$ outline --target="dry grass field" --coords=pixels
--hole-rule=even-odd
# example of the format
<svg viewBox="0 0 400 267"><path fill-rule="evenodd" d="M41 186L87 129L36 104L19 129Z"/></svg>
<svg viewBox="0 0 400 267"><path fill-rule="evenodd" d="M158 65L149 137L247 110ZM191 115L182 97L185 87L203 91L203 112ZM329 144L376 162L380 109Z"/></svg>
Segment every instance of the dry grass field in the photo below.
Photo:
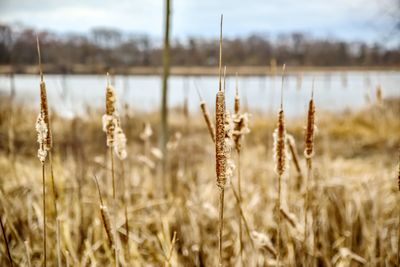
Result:
<svg viewBox="0 0 400 267"><path fill-rule="evenodd" d="M48 154L43 164L45 171L45 217L43 213L42 165L37 156L38 145L35 124L39 110L13 103L4 94L0 100L0 218L4 229L0 244L0 266L9 266L8 249L14 266L39 266L44 264L43 230L46 229L46 264L50 266L217 266L219 258L218 238L219 226L219 190L216 184L215 161L215 148L200 110L196 113L190 113L179 107L170 110L170 137L167 145L168 153L165 159L157 146L159 117L157 112L142 113L127 105L119 112L117 125L122 126L127 139L125 159L106 145L106 134L103 130L102 119L105 110L88 109L83 117L65 118L53 112L49 118L52 133L51 166ZM232 140L230 160L235 166L231 174L226 172L224 212L221 250L223 266L276 266L279 257L280 266L398 266L399 208L400 193L398 189L400 133L400 99L385 99L357 111L325 112L323 107L316 106L311 176L307 184L307 160L304 154L305 144L304 129L307 124L307 110L298 110L304 117L285 120L286 134L292 135L296 143L284 141L286 168L279 179L275 170L273 133L278 121L277 116L256 113L249 116L248 128L250 132L241 138L240 165L235 147L235 130L232 137L226 134L227 148ZM242 185L238 189L238 171ZM232 114L235 107L226 107ZM308 211L305 220L305 204ZM214 103L207 103L210 109Z"/></svg>

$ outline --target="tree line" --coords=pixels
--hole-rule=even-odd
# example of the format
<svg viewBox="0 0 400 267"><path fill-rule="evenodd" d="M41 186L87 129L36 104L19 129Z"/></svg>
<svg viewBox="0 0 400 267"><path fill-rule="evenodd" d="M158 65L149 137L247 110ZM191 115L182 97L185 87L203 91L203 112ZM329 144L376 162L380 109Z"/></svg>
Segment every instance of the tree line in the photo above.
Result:
<svg viewBox="0 0 400 267"><path fill-rule="evenodd" d="M59 71L67 71L71 65L82 65L116 67L132 67L136 66L147 67L157 67L162 65L162 43L145 35L128 34L114 29L102 28L95 28L87 34L77 33L70 33L60 34L48 31L37 31L28 27L4 25L0 25L0 65L10 65L14 66L33 65L37 63L36 42L36 36L39 37L43 53L42 57L43 62L56 66ZM273 38L259 34L255 34L244 37L232 38L224 38L224 52L223 56L225 64L232 66L268 66L272 60L279 64L284 62L292 66L391 66L400 64L400 47L387 49L382 43L368 44L364 42L347 42L335 39L317 38L301 33L293 33L289 34L283 34ZM192 37L185 40L171 39L171 55L170 62L172 66L215 66L218 59L218 40Z"/></svg>

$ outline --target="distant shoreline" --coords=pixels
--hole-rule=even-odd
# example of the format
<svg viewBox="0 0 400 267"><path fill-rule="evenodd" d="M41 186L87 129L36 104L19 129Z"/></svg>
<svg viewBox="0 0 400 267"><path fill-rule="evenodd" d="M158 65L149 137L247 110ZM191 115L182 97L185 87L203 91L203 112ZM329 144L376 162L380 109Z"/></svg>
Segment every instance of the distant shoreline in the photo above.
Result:
<svg viewBox="0 0 400 267"><path fill-rule="evenodd" d="M87 75L104 74L107 72L118 75L162 75L162 67L119 67L110 69L104 66L75 65L67 69L63 67L51 65L44 65L44 72L48 74L63 74L72 75L76 74ZM400 71L400 65L396 66L288 66L285 71L289 74L298 74L310 72L337 72L360 71ZM227 75L235 75L236 71L240 76L261 76L266 75L270 76L280 74L281 70L278 66L275 70L269 66L227 66ZM218 75L218 67L188 66L172 66L170 72L171 75L182 76L213 76ZM38 69L37 65L26 65L20 66L0 65L0 75L7 75L12 73L17 74L38 74Z"/></svg>

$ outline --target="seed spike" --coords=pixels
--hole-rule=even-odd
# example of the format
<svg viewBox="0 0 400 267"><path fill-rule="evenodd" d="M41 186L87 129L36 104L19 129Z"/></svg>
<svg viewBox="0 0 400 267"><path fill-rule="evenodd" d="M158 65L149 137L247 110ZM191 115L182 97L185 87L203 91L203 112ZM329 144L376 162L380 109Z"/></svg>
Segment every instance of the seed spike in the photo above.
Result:
<svg viewBox="0 0 400 267"><path fill-rule="evenodd" d="M223 18L223 14L221 14L220 27L220 34L219 51L219 91L223 90L222 89L221 79L222 65L222 34Z"/></svg>
<svg viewBox="0 0 400 267"><path fill-rule="evenodd" d="M281 102L280 107L282 111L283 109L283 92L284 82L285 74L286 66L287 65L283 64L282 71L283 72L282 75L281 93Z"/></svg>
<svg viewBox="0 0 400 267"><path fill-rule="evenodd" d="M43 81L43 74L41 60L40 46L39 41L38 35L36 36L37 38L36 37L37 44L38 58L39 66L39 70L41 81L42 83Z"/></svg>

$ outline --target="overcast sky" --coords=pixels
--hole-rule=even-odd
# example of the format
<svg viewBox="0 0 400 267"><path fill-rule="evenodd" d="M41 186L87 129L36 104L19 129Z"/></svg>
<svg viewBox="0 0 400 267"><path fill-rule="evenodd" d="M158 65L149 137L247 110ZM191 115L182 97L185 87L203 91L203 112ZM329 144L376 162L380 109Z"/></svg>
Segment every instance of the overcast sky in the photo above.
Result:
<svg viewBox="0 0 400 267"><path fill-rule="evenodd" d="M254 33L270 34L285 33L297 31L308 33L320 37L332 37L350 40L364 40L370 42L378 41L385 42L394 40L389 36L393 34L395 14L399 15L399 0L247 0L172 0L172 36L182 38L192 36L213 37L218 36L219 18L220 14L224 13L224 35L229 37L238 36L244 36ZM40 29L48 29L58 32L86 32L95 27L101 26L120 29L124 31L135 33L145 33L157 38L162 37L163 12L164 0L158 0L17 0L0 0L0 23L20 23Z"/></svg>

